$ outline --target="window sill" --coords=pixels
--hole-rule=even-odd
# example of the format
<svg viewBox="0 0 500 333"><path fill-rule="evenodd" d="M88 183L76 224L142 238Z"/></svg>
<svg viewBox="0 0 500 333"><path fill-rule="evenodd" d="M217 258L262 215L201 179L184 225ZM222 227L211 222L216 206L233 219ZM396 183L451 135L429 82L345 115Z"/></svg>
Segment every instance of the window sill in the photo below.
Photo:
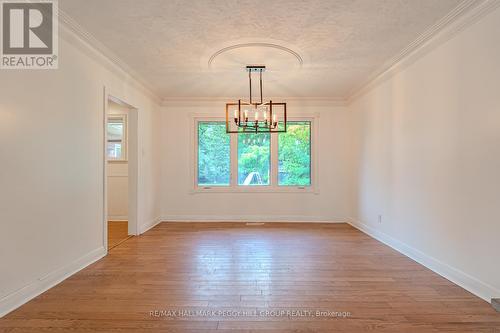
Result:
<svg viewBox="0 0 500 333"><path fill-rule="evenodd" d="M218 187L213 186L213 187L208 186L206 187L196 187L190 191L190 194L213 193L241 193L245 194L256 193L288 193L299 194L297 193L306 194L319 194L319 189L315 189L314 187L308 187L286 186L281 187L271 186L242 186L234 187L236 186Z"/></svg>

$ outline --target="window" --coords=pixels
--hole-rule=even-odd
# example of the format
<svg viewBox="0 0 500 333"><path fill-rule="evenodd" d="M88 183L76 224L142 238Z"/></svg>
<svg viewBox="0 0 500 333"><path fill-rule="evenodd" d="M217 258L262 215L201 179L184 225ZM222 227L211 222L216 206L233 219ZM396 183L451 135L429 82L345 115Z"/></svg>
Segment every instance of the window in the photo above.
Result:
<svg viewBox="0 0 500 333"><path fill-rule="evenodd" d="M108 160L115 161L127 161L126 151L127 147L126 141L127 133L127 126L126 115L113 115L108 117L107 126L107 148L106 146Z"/></svg>
<svg viewBox="0 0 500 333"><path fill-rule="evenodd" d="M198 125L198 186L228 186L230 183L230 137L226 133L225 123L217 122L199 122Z"/></svg>
<svg viewBox="0 0 500 333"><path fill-rule="evenodd" d="M194 117L195 139L194 169L195 191L228 191L232 192L271 191L287 192L292 191L314 192L314 156L313 152L314 144L314 117L306 117L289 120L287 124L287 132L278 134L262 133L241 133L237 135L227 134L224 121L219 118L198 118Z"/></svg>
<svg viewBox="0 0 500 333"><path fill-rule="evenodd" d="M287 123L287 132L278 134L278 184L281 186L309 186L311 183L311 122L307 121L303 122L296 121Z"/></svg>
<svg viewBox="0 0 500 333"><path fill-rule="evenodd" d="M238 134L238 185L242 185L246 186L251 185L270 185L270 134L266 133L251 134L245 133L247 134Z"/></svg>

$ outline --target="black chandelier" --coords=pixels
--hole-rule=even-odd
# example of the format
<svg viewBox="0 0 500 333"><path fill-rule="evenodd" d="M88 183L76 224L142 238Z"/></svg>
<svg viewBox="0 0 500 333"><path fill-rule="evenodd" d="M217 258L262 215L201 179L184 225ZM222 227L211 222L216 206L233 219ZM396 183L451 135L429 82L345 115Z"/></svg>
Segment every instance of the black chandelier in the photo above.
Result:
<svg viewBox="0 0 500 333"><path fill-rule="evenodd" d="M226 103L226 133L275 133L286 132L287 112L286 103L269 101L270 102L263 103L262 74L265 71L266 67L262 65L248 65L246 69L249 79L249 101L246 102L239 99L237 103ZM258 73L259 77L259 82L260 100L254 101L252 94L252 74ZM231 110L234 113L230 114Z"/></svg>

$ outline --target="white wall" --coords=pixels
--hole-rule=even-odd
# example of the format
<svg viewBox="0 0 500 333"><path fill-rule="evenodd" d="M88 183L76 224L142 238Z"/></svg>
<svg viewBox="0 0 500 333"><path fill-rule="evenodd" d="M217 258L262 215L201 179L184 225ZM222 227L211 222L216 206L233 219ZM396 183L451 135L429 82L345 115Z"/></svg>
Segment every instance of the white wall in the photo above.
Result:
<svg viewBox="0 0 500 333"><path fill-rule="evenodd" d="M500 251L500 65L500 8L423 56L407 67L358 98L351 104L357 136L356 143L358 174L356 219L359 226L398 247L482 297L486 299L500 296L500 266L498 258ZM382 223L378 222L378 214L382 215Z"/></svg>
<svg viewBox="0 0 500 333"><path fill-rule="evenodd" d="M139 109L139 223L143 230L159 216L157 181L160 175L158 156L153 154L157 143L158 103L128 76L85 45L74 34L62 28L59 49L60 68L56 70L0 70L0 309L0 316L64 277L103 255L103 218L103 149L104 85L120 98Z"/></svg>
<svg viewBox="0 0 500 333"><path fill-rule="evenodd" d="M107 174L108 182L107 202L108 218L109 221L124 221L128 220L128 206L129 202L128 197L128 162L108 162Z"/></svg>
<svg viewBox="0 0 500 333"><path fill-rule="evenodd" d="M162 110L161 128L163 133L160 153L162 157L162 185L163 191L162 210L165 220L250 220L333 221L344 221L351 216L352 202L352 180L350 116L346 107L325 103L306 103L290 102L288 106L290 115L297 114L319 114L319 148L319 194L305 193L189 193L193 188L193 182L190 161L190 156L194 149L191 138L192 114L207 114L224 117L225 113L225 102L221 100L208 103L169 103Z"/></svg>
<svg viewBox="0 0 500 333"><path fill-rule="evenodd" d="M128 161L108 161L107 166L107 179L108 183L107 194L107 212L109 221L117 221L128 220L128 204L129 206L128 185L129 180L128 173ZM109 115L124 115L128 116L129 112L129 109L109 101L108 112ZM127 129L131 125L129 120L127 125Z"/></svg>

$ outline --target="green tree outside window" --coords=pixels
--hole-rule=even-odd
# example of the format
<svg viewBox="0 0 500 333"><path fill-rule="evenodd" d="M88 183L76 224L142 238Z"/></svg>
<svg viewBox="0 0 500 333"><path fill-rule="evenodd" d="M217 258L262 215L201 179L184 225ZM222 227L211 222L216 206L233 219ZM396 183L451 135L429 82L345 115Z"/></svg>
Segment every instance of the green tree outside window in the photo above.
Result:
<svg viewBox="0 0 500 333"><path fill-rule="evenodd" d="M299 121L287 122L287 133L279 133L278 142L278 184L281 186L307 186L311 185L311 122L307 121L297 122Z"/></svg>
<svg viewBox="0 0 500 333"><path fill-rule="evenodd" d="M262 133L253 134L249 133L238 134L238 185L270 185L270 134Z"/></svg>
<svg viewBox="0 0 500 333"><path fill-rule="evenodd" d="M230 183L230 136L226 133L225 122L198 122L198 186L228 186Z"/></svg>

